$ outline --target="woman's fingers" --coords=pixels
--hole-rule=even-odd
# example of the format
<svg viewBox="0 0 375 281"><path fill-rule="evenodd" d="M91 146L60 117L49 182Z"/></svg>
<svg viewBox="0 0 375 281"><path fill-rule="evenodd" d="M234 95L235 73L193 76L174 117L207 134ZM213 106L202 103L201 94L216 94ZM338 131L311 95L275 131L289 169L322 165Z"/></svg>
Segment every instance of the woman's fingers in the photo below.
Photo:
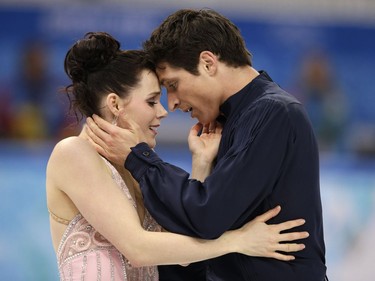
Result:
<svg viewBox="0 0 375 281"><path fill-rule="evenodd" d="M302 225L306 223L304 219L294 219L296 220L292 220L277 224L272 225L277 229L279 233L283 231L291 229ZM277 206L272 209L269 210L261 215L257 216L255 219L256 221L265 222L276 216L280 213L281 209L281 206Z"/></svg>
<svg viewBox="0 0 375 281"><path fill-rule="evenodd" d="M304 244L292 243L277 243L279 244L275 244L275 246L273 250L269 252L269 257L284 261L288 261L293 260L296 258L292 255L285 254L285 253L289 253L298 252L305 249L305 245Z"/></svg>
<svg viewBox="0 0 375 281"><path fill-rule="evenodd" d="M304 244L296 243L280 243L276 246L275 251L286 252L286 253L293 252L301 251L301 250L305 249L305 245Z"/></svg>
<svg viewBox="0 0 375 281"><path fill-rule="evenodd" d="M257 221L265 222L278 215L281 210L281 207L279 206L277 206L272 209L269 210L261 215L258 216L254 219Z"/></svg>
<svg viewBox="0 0 375 281"><path fill-rule="evenodd" d="M278 241L292 241L297 240L304 239L308 237L309 237L309 233L307 231L303 231L301 232L296 232L286 233L280 234L280 240Z"/></svg>
<svg viewBox="0 0 375 281"><path fill-rule="evenodd" d="M278 244L275 250L271 252L270 252L269 256L270 258L274 258L279 260L286 261L294 260L296 258L292 255L284 254L285 253L297 252L302 250L305 249L305 245L303 244L287 243L289 244Z"/></svg>
<svg viewBox="0 0 375 281"><path fill-rule="evenodd" d="M277 224L272 225L268 225L278 234L277 240L278 242L291 241L302 239L309 237L309 233L307 231L295 232L281 233L281 232L295 228L301 226L305 224L305 220L303 219L294 219L296 220L292 220ZM255 218L255 221L266 222L272 218L278 215L281 210L281 206L276 206L276 207Z"/></svg>
<svg viewBox="0 0 375 281"><path fill-rule="evenodd" d="M281 253L275 252L274 252L268 257L273 258L283 261L290 261L295 259L295 257L291 255L286 255Z"/></svg>
<svg viewBox="0 0 375 281"><path fill-rule="evenodd" d="M305 220L303 219L297 219L288 221L278 224L274 225L277 229L280 232L294 228L302 225L305 224Z"/></svg>

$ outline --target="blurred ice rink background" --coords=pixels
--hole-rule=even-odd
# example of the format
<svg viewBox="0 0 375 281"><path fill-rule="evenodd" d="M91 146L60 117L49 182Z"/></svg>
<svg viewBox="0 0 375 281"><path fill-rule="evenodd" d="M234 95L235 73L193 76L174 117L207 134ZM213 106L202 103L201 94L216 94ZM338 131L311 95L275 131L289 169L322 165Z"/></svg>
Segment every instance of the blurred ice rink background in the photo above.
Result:
<svg viewBox="0 0 375 281"><path fill-rule="evenodd" d="M128 1L112 0L81 1L58 0L52 2L45 0L0 0L0 281L58 280L56 263L49 232L48 215L45 199L45 166L54 144L63 137L75 134L80 129L74 126L74 118L66 114L68 106L67 98L59 95L57 90L68 83L64 75L63 62L67 49L87 31L107 31L119 39L123 48L138 48L156 26L170 13L179 8L208 7L218 10L235 22L241 30L252 53L255 68L267 70L276 82L296 96L305 104L315 128L321 151L321 189L324 212L328 275L332 281L374 281L375 269L372 261L375 257L375 92L374 88L375 66L375 1L357 0L310 1L306 0L243 0L179 1L160 0L156 2L149 0ZM187 132L194 121L180 112L170 113L159 132L157 152L166 160L190 171L190 160L186 142Z"/></svg>

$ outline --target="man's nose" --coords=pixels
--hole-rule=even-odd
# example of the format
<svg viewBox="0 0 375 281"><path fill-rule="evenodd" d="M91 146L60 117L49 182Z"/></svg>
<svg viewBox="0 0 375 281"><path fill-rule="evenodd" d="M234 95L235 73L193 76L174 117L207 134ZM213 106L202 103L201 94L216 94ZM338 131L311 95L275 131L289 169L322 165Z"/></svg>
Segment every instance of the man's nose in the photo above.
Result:
<svg viewBox="0 0 375 281"><path fill-rule="evenodd" d="M174 111L178 108L179 102L179 101L175 94L168 94L168 107L169 111L173 112Z"/></svg>

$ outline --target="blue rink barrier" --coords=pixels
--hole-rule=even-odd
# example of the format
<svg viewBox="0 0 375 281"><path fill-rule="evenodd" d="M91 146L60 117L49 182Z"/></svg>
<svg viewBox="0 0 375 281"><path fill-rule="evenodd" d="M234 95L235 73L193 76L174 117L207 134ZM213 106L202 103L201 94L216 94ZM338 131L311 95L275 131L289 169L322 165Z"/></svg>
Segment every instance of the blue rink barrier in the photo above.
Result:
<svg viewBox="0 0 375 281"><path fill-rule="evenodd" d="M58 276L55 256L50 238L48 212L46 207L45 184L45 170L49 155L53 147L53 143L42 143L34 144L2 142L0 146L0 226L0 280L25 281L58 280ZM371 239L375 236L371 227L375 219L374 203L375 199L375 161L360 161L354 158L344 156L327 159L323 157L321 167L321 189L324 217L328 272L330 280L350 280L348 276L354 273L354 269L360 267L367 259L372 261L375 256L375 248L371 249ZM160 145L156 150L159 155L168 162L190 171L190 155L186 146ZM358 248L361 243L368 245L367 249ZM373 274L373 267L368 267L367 272ZM369 281L372 279L360 278L356 275L362 281ZM362 274L367 273L363 269ZM358 262L353 264L353 260Z"/></svg>

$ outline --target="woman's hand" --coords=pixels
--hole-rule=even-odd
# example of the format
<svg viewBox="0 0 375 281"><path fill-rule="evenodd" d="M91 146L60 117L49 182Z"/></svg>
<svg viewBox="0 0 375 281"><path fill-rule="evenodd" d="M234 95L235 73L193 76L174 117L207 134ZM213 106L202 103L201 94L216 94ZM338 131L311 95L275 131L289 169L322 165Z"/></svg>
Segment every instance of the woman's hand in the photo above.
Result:
<svg viewBox="0 0 375 281"><path fill-rule="evenodd" d="M307 238L309 234L307 231L301 232L281 233L282 231L289 230L295 227L303 225L306 222L302 219L298 219L285 222L279 224L269 225L265 222L276 216L280 212L281 207L277 206L249 222L239 229L232 231L231 235L236 235L235 240L237 239L236 243L239 248L237 252L247 255L252 256L274 258L280 260L287 261L296 259L293 255L288 255L283 253L297 252L304 249L306 245L298 243L288 243L293 241Z"/></svg>
<svg viewBox="0 0 375 281"><path fill-rule="evenodd" d="M198 123L191 128L188 139L189 147L192 154L192 173L191 178L199 180L203 182L206 177L210 174L213 164L217 154L221 138L222 126L217 122L205 125ZM199 131L201 133L199 136Z"/></svg>

